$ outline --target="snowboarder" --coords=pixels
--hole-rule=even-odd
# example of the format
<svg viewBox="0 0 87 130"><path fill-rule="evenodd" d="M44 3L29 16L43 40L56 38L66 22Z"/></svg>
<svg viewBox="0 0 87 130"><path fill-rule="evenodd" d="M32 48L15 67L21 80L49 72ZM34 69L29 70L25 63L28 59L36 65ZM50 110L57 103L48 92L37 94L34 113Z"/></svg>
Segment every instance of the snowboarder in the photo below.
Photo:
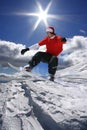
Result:
<svg viewBox="0 0 87 130"><path fill-rule="evenodd" d="M62 52L63 48L63 44L66 43L66 38L64 37L58 36L55 34L55 30L54 27L50 26L46 28L46 30L47 36L41 40L38 44L32 46L32 47L23 49L21 51L22 56L27 50L28 52L33 46L36 47L34 46L38 47L44 45L46 45L46 52L42 52L40 51L35 54L31 60L30 62L29 60L29 67L26 67L26 71L27 70L31 71L33 68L34 67L39 63L42 61L43 62L49 63L48 64L48 71L50 75L50 80L53 81L54 81L54 76L56 72L58 64L58 60L57 56Z"/></svg>

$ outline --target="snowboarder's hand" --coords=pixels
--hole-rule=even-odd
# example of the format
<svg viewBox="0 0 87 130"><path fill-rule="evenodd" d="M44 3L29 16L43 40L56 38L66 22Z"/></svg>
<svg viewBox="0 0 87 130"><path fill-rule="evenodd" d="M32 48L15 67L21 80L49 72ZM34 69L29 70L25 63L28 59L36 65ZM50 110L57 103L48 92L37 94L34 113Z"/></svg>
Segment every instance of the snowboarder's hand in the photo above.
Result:
<svg viewBox="0 0 87 130"><path fill-rule="evenodd" d="M22 55L27 51L30 49L28 48L24 49L22 49L21 52Z"/></svg>
<svg viewBox="0 0 87 130"><path fill-rule="evenodd" d="M61 38L61 42L66 42L67 41L66 38L62 37L64 38Z"/></svg>

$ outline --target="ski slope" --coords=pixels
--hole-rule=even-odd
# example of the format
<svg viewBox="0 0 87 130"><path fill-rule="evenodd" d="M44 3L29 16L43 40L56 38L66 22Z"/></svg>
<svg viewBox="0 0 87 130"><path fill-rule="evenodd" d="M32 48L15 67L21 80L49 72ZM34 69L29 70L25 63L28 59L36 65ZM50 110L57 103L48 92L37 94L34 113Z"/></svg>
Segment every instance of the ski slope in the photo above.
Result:
<svg viewBox="0 0 87 130"><path fill-rule="evenodd" d="M78 64L75 65L77 66L72 66L62 70L57 71L56 76L55 82L51 82L37 75L31 73L25 72L16 73L13 75L2 74L1 73L0 78L2 81L0 84L0 126L1 130L5 129L8 130L49 130L68 130L86 130L87 126L87 78L87 73L86 64L84 64L82 69L82 65ZM72 72L73 68L74 70L72 74Z"/></svg>

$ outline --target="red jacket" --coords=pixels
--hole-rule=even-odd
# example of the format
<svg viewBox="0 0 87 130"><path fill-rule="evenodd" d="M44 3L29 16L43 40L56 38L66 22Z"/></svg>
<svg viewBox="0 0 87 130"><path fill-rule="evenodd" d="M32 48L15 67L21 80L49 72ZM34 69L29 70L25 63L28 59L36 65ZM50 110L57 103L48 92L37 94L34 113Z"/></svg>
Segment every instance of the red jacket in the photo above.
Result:
<svg viewBox="0 0 87 130"><path fill-rule="evenodd" d="M63 44L66 42L61 42L61 38L63 37L60 36L55 36L55 37L51 39L52 38L46 37L42 40L39 42L39 44L40 46L45 45L46 45L46 52L55 56L57 56L61 53L63 49Z"/></svg>

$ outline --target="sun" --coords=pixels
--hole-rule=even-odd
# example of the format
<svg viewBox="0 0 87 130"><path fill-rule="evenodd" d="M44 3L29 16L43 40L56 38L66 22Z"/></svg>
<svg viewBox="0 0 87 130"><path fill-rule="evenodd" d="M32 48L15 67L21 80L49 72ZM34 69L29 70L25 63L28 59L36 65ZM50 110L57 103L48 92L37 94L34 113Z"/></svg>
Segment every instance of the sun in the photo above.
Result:
<svg viewBox="0 0 87 130"><path fill-rule="evenodd" d="M47 25L48 27L47 17L48 19L48 12L50 7L52 3L52 1L48 2L50 3L48 4L46 9L44 11L42 8L41 4L37 1L36 1L39 11L38 13L34 13L36 14L34 15L38 17L38 19L35 24L34 27L34 31L38 26L41 21L43 21L46 27Z"/></svg>
<svg viewBox="0 0 87 130"><path fill-rule="evenodd" d="M41 21L42 22L43 21L46 27L49 25L47 20L48 18L55 19L61 19L61 17L57 15L52 14L48 14L48 12L52 4L52 0L49 2L45 10L44 11L41 5L38 1L39 0L36 0L36 3L39 10L39 12L35 12L29 13L30 12L22 13L17 13L17 15L21 15L28 16L37 17L37 21L34 23L33 30L31 31L35 31L39 25Z"/></svg>
<svg viewBox="0 0 87 130"><path fill-rule="evenodd" d="M37 14L38 18L37 22L35 24L34 31L42 20L43 21L46 27L47 25L48 27L47 18L48 17L46 12L42 10L41 12Z"/></svg>

